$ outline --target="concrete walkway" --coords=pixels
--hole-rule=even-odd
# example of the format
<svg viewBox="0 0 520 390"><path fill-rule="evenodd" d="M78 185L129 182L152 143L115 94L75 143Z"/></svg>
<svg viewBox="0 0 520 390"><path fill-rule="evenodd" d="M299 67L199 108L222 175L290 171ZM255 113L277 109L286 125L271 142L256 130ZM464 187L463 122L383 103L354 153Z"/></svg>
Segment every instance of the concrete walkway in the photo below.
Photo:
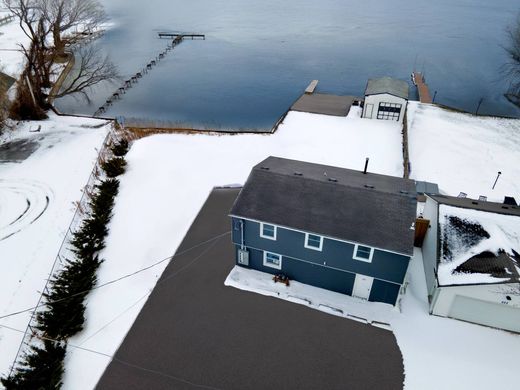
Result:
<svg viewBox="0 0 520 390"><path fill-rule="evenodd" d="M160 280L98 384L99 389L250 389L401 389L404 379L401 353L391 332L333 316L284 301L224 286L224 281L234 265L234 252L228 234L217 241L203 245L175 259L165 270ZM227 215L238 193L238 189L222 189L213 191L197 217L180 247L179 252L231 229Z"/></svg>

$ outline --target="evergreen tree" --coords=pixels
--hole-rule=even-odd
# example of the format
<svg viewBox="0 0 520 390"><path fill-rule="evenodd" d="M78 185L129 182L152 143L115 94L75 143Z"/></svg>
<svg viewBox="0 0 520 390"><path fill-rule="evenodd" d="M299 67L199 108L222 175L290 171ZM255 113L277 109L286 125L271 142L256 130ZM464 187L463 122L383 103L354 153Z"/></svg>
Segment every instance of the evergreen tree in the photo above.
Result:
<svg viewBox="0 0 520 390"><path fill-rule="evenodd" d="M125 172L126 162L123 157L115 157L111 159L102 163L101 166L104 171L109 178L113 178L122 174Z"/></svg>
<svg viewBox="0 0 520 390"><path fill-rule="evenodd" d="M64 370L63 363L66 351L65 345L54 341L45 340L41 347L32 346L30 351L23 359L20 365L9 378L1 378L0 381L6 390L35 389L40 390L51 390L60 389L62 384L62 378Z"/></svg>

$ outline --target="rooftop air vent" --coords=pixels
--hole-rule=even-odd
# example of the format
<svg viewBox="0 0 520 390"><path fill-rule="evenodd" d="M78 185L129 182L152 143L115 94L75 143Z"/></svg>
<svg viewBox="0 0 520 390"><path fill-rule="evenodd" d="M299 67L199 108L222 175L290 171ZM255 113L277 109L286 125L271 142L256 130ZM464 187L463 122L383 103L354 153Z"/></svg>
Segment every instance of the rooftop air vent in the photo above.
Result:
<svg viewBox="0 0 520 390"><path fill-rule="evenodd" d="M268 170L271 168L264 166L262 166L261 169L264 170Z"/></svg>
<svg viewBox="0 0 520 390"><path fill-rule="evenodd" d="M374 186L369 184L365 184L364 187L369 189L373 189L374 187Z"/></svg>
<svg viewBox="0 0 520 390"><path fill-rule="evenodd" d="M337 182L339 181L335 178L331 177L327 179L329 180L327 181L333 182Z"/></svg>
<svg viewBox="0 0 520 390"><path fill-rule="evenodd" d="M294 172L294 175L298 176L302 176L303 174L300 172Z"/></svg>

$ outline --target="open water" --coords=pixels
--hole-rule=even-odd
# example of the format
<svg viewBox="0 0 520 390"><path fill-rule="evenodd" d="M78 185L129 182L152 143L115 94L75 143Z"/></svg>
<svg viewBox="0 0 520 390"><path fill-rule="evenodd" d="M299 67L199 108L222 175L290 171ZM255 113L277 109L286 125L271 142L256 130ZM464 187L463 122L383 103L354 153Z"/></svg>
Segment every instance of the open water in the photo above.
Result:
<svg viewBox="0 0 520 390"><path fill-rule="evenodd" d="M184 41L106 112L111 116L120 115L152 123L228 129L269 129L299 96L312 79L320 80L317 91L362 96L368 78L387 76L408 80L413 69L424 72L432 94L437 91L436 102L473 112L480 98L484 98L479 113L520 117L520 111L503 97L508 85L500 72L507 60L503 47L507 44L506 28L515 22L520 8L517 0L357 0L193 0L189 1L165 0L132 1L124 0L104 0L105 5L114 25L97 43L109 54L118 67L123 78L128 78L164 49L168 42L157 38L158 31L193 32L206 34L206 41ZM69 98L58 101L58 107L66 112L92 114L118 86L102 86L93 91L91 104Z"/></svg>

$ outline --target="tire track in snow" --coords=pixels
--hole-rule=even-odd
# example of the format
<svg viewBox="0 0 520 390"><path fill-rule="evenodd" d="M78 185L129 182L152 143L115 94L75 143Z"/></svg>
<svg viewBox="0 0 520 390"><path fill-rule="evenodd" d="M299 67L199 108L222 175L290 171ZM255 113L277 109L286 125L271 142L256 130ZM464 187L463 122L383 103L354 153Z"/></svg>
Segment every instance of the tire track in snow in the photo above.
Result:
<svg viewBox="0 0 520 390"><path fill-rule="evenodd" d="M44 214L53 198L53 192L49 187L42 183L34 181L18 180L0 180L0 242L18 233L39 219Z"/></svg>

